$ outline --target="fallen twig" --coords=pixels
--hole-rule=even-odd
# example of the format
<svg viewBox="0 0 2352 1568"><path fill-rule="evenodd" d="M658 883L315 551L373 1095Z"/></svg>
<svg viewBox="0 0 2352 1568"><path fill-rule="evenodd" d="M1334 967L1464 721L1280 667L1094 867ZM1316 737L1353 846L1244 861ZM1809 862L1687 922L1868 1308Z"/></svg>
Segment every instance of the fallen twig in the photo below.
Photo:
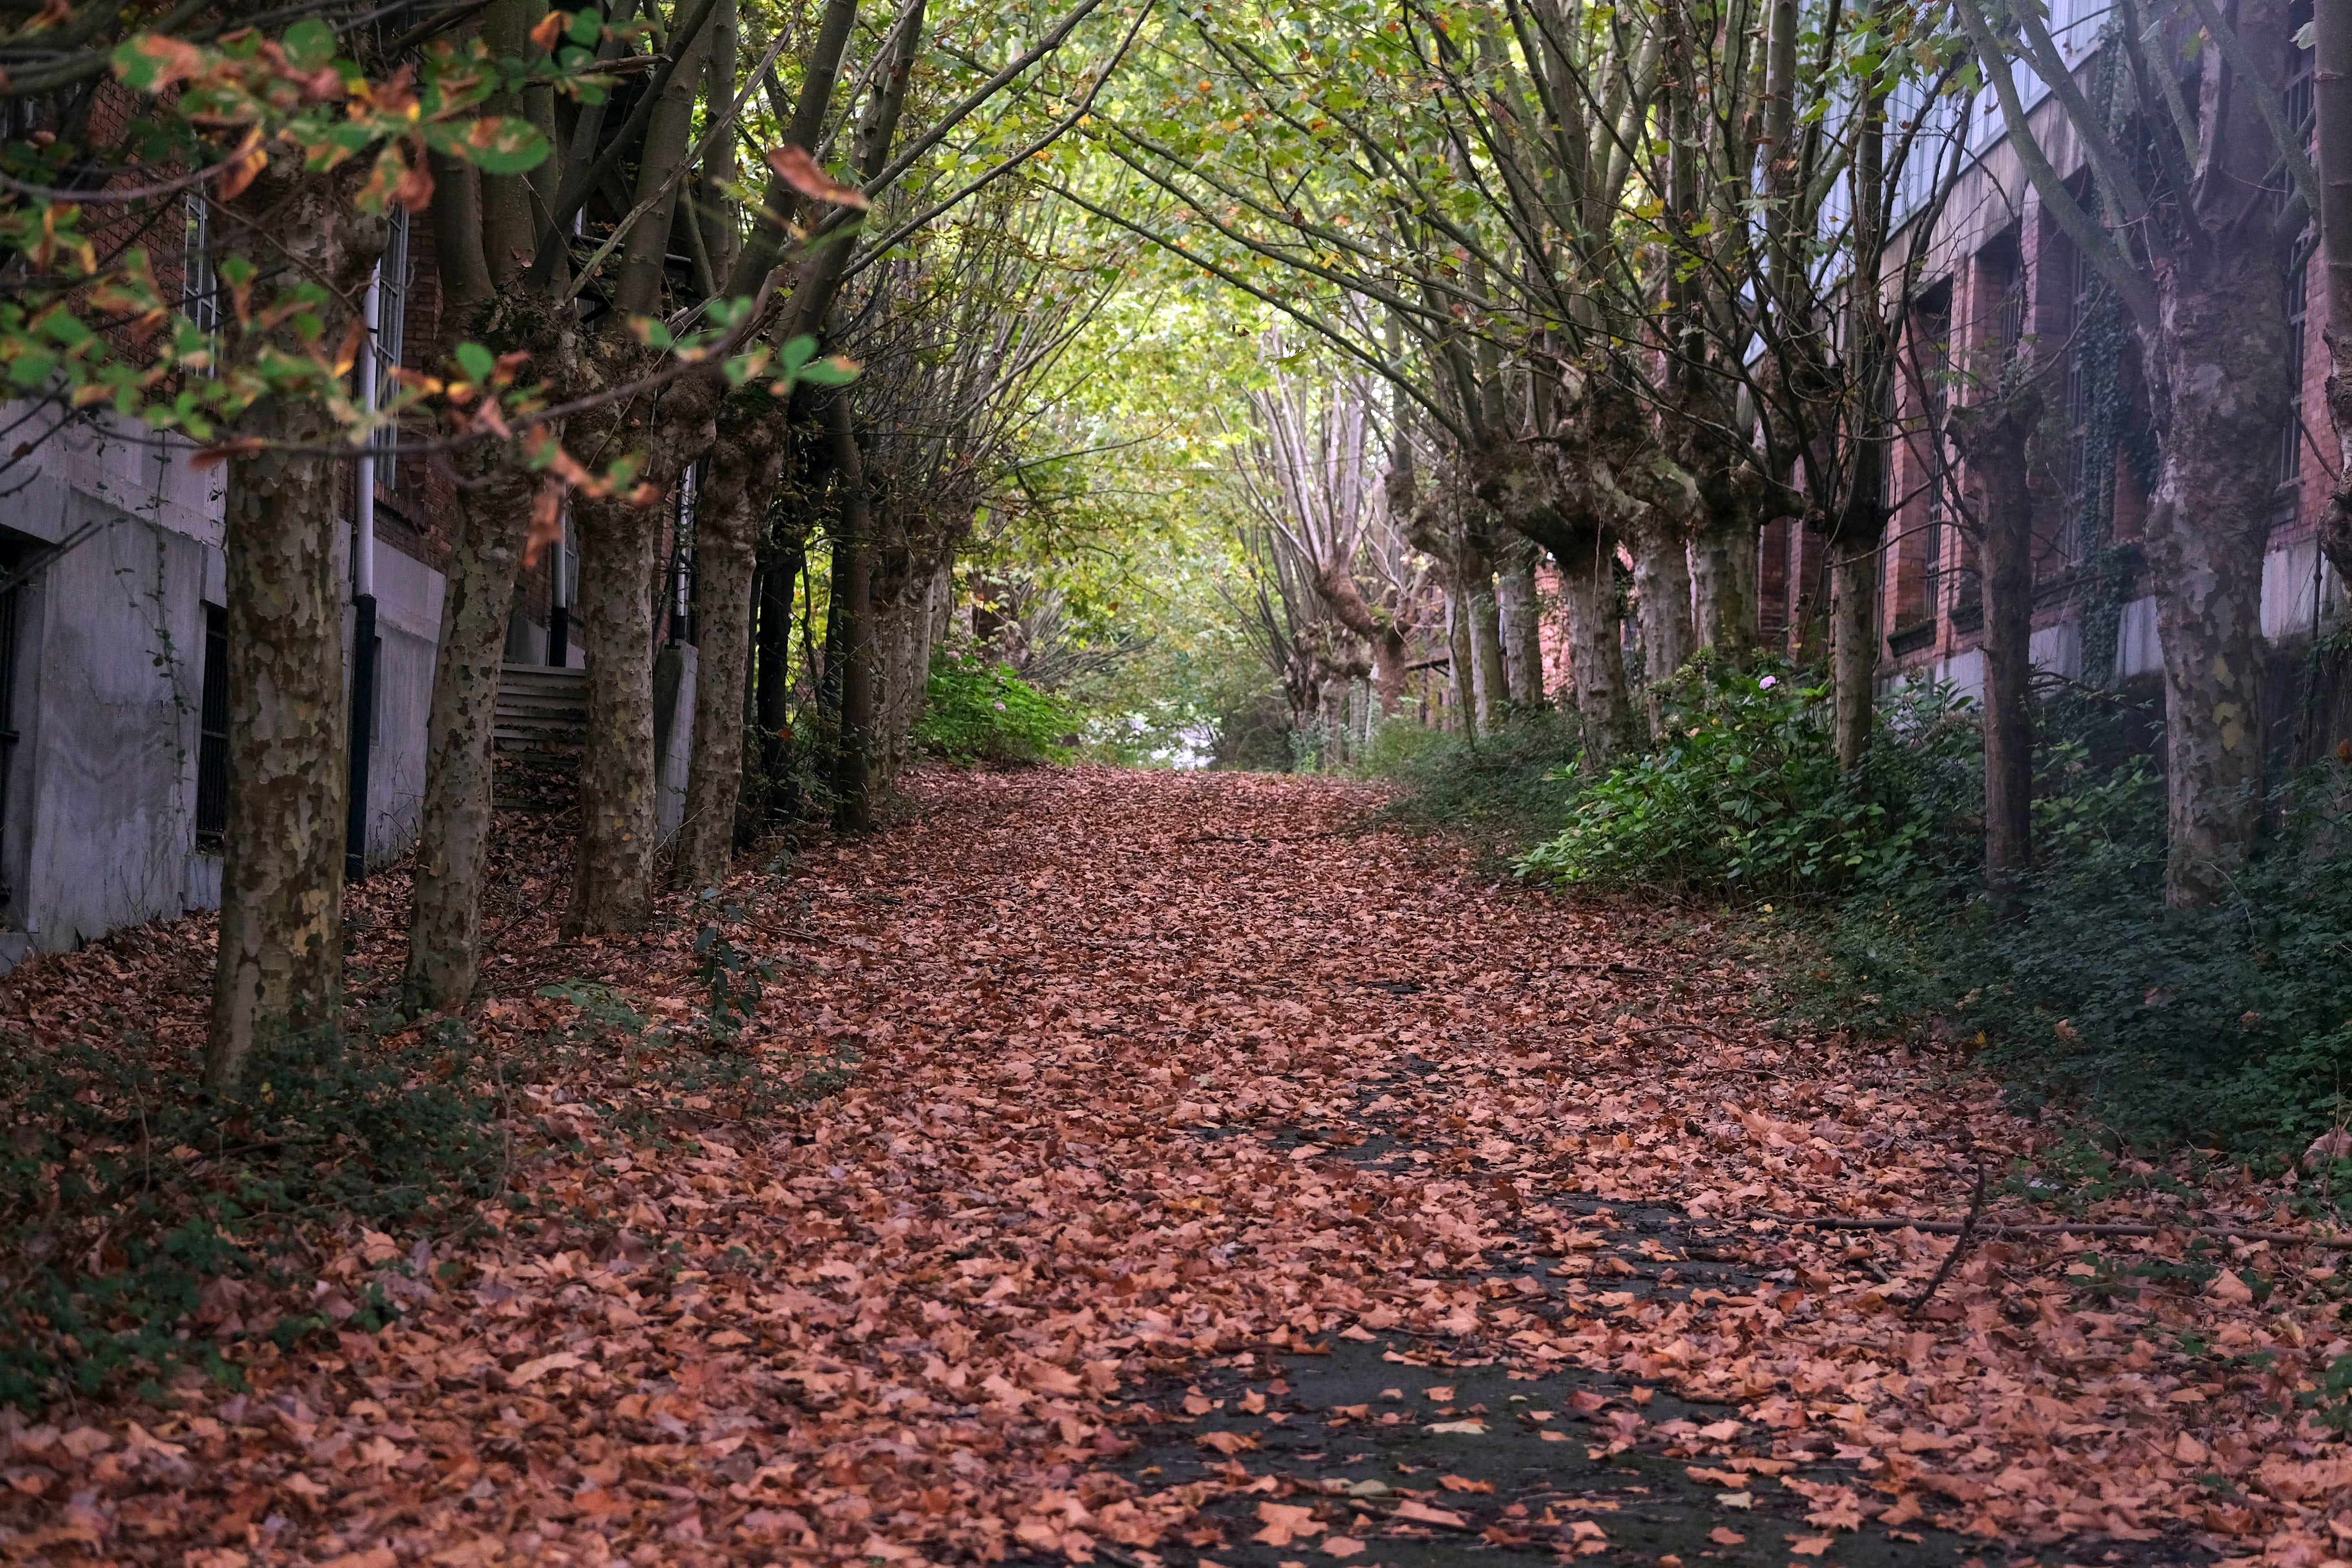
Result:
<svg viewBox="0 0 2352 1568"><path fill-rule="evenodd" d="M1933 1298L1959 1260L1969 1248L1977 1228L1985 1200L1985 1166L1980 1160L1977 1166L1973 1194L1968 1215L1960 1225L1956 1241L1947 1253L1927 1285L1906 1305L1904 1316L1907 1319L1916 1318Z"/></svg>

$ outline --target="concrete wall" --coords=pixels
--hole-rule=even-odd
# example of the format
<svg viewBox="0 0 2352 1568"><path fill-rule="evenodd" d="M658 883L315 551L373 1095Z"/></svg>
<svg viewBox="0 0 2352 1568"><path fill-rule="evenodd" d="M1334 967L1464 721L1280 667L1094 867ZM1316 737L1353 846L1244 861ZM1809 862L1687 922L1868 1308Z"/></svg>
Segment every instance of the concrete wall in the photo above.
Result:
<svg viewBox="0 0 2352 1568"><path fill-rule="evenodd" d="M11 891L0 909L0 971L36 953L63 951L120 927L219 904L220 859L195 848L196 780L201 736L206 605L225 603L223 472L193 470L181 444L163 447L97 426L65 433L43 447L0 503L0 545L24 556L68 540L71 548L30 573L20 596L14 712L18 740L7 752L5 808L0 808L0 879ZM415 843L421 807L425 739L445 582L441 572L380 541L374 559L379 659L367 808L367 859L374 865L397 858ZM682 823L696 687L696 649L666 645L657 661L656 769L658 827L667 838ZM519 617L520 634L544 658L546 629Z"/></svg>
<svg viewBox="0 0 2352 1568"><path fill-rule="evenodd" d="M22 538L68 547L32 576L20 599L15 714L19 738L10 760L5 822L0 822L0 870L12 892L0 918L0 965L37 952L66 950L109 930L218 901L217 868L201 864L193 849L206 594L217 599L223 579L219 476L190 470L179 454L82 429L61 434L41 456L38 473L8 501L0 521Z"/></svg>
<svg viewBox="0 0 2352 1568"><path fill-rule="evenodd" d="M0 913L0 970L36 953L63 951L123 925L218 905L220 860L195 848L196 778L204 672L205 605L225 603L224 474L190 468L184 445L155 446L101 426L73 429L50 441L33 462L37 470L0 504L0 528L21 552L64 542L66 551L32 570L19 603L15 744L0 825L0 876L11 892ZM423 785L424 747L444 578L402 552L379 547L376 557L380 664L370 776L368 856L373 863L398 857L414 842Z"/></svg>
<svg viewBox="0 0 2352 1568"><path fill-rule="evenodd" d="M415 843L418 829L425 769L425 748L445 577L404 554L379 547L375 553L377 629L381 645L369 776L367 860L373 865L398 858Z"/></svg>

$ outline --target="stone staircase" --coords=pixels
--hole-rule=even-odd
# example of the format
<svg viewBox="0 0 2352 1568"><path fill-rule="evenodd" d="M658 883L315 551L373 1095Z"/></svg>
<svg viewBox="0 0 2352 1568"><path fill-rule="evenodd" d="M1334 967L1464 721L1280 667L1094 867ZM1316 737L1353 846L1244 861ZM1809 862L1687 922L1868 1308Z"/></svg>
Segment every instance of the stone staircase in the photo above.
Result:
<svg viewBox="0 0 2352 1568"><path fill-rule="evenodd" d="M494 747L500 756L519 761L576 767L584 749L587 716L586 675L584 670L511 663L502 664L495 714Z"/></svg>

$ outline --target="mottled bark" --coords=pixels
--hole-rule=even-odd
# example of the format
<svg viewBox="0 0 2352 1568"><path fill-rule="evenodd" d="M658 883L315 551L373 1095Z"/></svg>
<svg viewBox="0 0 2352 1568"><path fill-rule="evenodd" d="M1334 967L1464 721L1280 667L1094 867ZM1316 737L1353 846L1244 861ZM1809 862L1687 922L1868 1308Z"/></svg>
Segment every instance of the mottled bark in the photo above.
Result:
<svg viewBox="0 0 2352 1568"><path fill-rule="evenodd" d="M852 426L849 396L845 391L828 400L827 418L841 499L834 542L834 598L828 643L837 634L840 652L840 691L834 777L835 830L845 833L865 832L873 826L871 750L875 713L875 629L871 604L873 519L862 455Z"/></svg>
<svg viewBox="0 0 2352 1568"><path fill-rule="evenodd" d="M1685 543L1680 530L1662 524L1643 528L1633 539L1633 578L1637 626L1642 646L1645 714L1654 732L1660 722L1663 688L1689 658L1692 645L1692 589Z"/></svg>
<svg viewBox="0 0 2352 1568"><path fill-rule="evenodd" d="M753 616L752 598L759 532L780 475L785 447L781 410L732 421L726 437L714 444L707 464L695 530L698 652L693 737L684 821L674 870L674 882L682 888L714 885L724 879L732 863L743 775L743 747Z"/></svg>
<svg viewBox="0 0 2352 1568"><path fill-rule="evenodd" d="M226 510L228 791L217 964L205 1076L216 1088L237 1081L257 1042L339 1026L342 975L341 905L346 834L347 734L341 497L349 470L331 457L268 449L231 459ZM351 209L351 177L300 174L296 160L276 160L216 229L226 246L269 275L291 265L356 302L387 234L385 224ZM339 427L320 400L267 398L239 421L236 434L290 444L331 445ZM267 335L279 351L300 352L290 324Z"/></svg>
<svg viewBox="0 0 2352 1568"><path fill-rule="evenodd" d="M657 828L654 724L655 585L661 532L660 512L583 496L575 500L572 521L580 559L576 624L585 664L588 713L580 778L581 820L571 900L560 926L565 938L643 929L653 909Z"/></svg>
<svg viewBox="0 0 2352 1568"><path fill-rule="evenodd" d="M1492 730L1500 724L1510 698L1502 642L1499 610L1490 574L1482 574L1475 579L1465 597L1471 649L1475 700L1478 725L1482 730Z"/></svg>
<svg viewBox="0 0 2352 1568"><path fill-rule="evenodd" d="M2168 722L2168 901L2179 904L2210 904L2225 896L2252 845L2261 816L2263 770L2260 617L2262 569L2269 527L2277 435L2288 397L2284 317L2273 269L2250 259L2207 252L2191 256L2209 268L2204 287L2175 280L2164 301L2164 330L2150 336L2159 398L2162 459L2144 534L2158 595L2158 630L2165 667Z"/></svg>
<svg viewBox="0 0 2352 1568"><path fill-rule="evenodd" d="M480 893L491 835L495 719L501 664L530 508L530 476L495 461L457 491L459 535L446 570L425 747L425 772L402 1006L408 1010L457 1011L467 1005L478 978L481 933Z"/></svg>
<svg viewBox="0 0 2352 1568"><path fill-rule="evenodd" d="M1990 403L1951 411L1950 436L1964 458L1962 500L1978 538L1984 625L1984 859L1989 891L1999 912L2013 911L2031 862L2032 727L2030 650L2033 578L2032 537L2033 497L2029 485L2031 433L2040 417L2041 399L2028 382Z"/></svg>
<svg viewBox="0 0 2352 1568"><path fill-rule="evenodd" d="M1843 546L1832 543L1832 674L1834 742L1841 768L1850 769L1857 766L1869 743L1874 715L1874 677L1880 646L1878 617L1880 550L1875 544Z"/></svg>
<svg viewBox="0 0 2352 1568"><path fill-rule="evenodd" d="M1546 698L1541 647L1540 597L1535 575L1537 549L1524 539L1512 541L1500 554L1497 571L1497 597L1509 697L1513 702L1531 706L1542 704Z"/></svg>
<svg viewBox="0 0 2352 1568"><path fill-rule="evenodd" d="M456 453L456 541L446 572L425 747L425 770L402 1004L404 1009L456 1011L467 1005L479 977L481 880L488 852L493 819L494 729L501 663L532 503L533 477L487 444ZM473 325L487 342L530 350L533 371L551 386L564 383L572 344L566 316L517 305L499 306ZM478 266L479 231L453 230L440 235L445 287Z"/></svg>
<svg viewBox="0 0 2352 1568"><path fill-rule="evenodd" d="M1747 650L1758 641L1759 573L1758 528L1751 514L1741 513L1727 519L1714 516L1689 541L1688 557L1694 600L1693 632L1696 646L1737 653Z"/></svg>
<svg viewBox="0 0 2352 1568"><path fill-rule="evenodd" d="M583 495L574 508L580 548L582 643L587 669L589 730L580 789L582 821L572 896L561 926L567 936L639 930L650 916L654 901L657 798L653 720L654 595L661 513ZM589 385L619 386L651 369L656 359L637 343L629 322L659 308L676 198L675 175L687 159L708 28L698 32L648 119L635 193L649 206L626 238L613 304L599 340L582 357ZM708 378L689 375L637 402L595 411L572 425L576 446L602 463L633 450L642 456L641 480L669 506L672 488L713 440L718 391Z"/></svg>
<svg viewBox="0 0 2352 1568"><path fill-rule="evenodd" d="M1628 740L1631 718L1622 650L1621 625L1614 577L1614 540L1599 532L1555 557L1560 570L1570 626L1570 649L1586 767L1604 768Z"/></svg>
<svg viewBox="0 0 2352 1568"><path fill-rule="evenodd" d="M1471 632L1471 616L1463 594L1449 582L1444 588L1449 659L1448 677L1449 694L1459 728L1465 737L1475 739L1483 727L1479 722Z"/></svg>

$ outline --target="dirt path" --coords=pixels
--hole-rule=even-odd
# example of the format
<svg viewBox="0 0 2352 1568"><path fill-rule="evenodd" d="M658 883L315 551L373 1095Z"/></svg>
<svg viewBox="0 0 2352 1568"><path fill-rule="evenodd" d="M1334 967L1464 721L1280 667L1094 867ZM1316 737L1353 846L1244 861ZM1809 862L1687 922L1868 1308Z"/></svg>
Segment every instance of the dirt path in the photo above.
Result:
<svg viewBox="0 0 2352 1568"><path fill-rule="evenodd" d="M1124 1566L1601 1562L1674 1563L2169 1563L2251 1551L2318 1565L2352 1538L2352 1458L2292 1405L2342 1345L2328 1253L2272 1246L2188 1257L2170 1240L1994 1237L1943 1272L1949 1236L1792 1229L1765 1215L1963 1215L1980 1160L1997 1178L2030 1144L2032 1129L1947 1092L1935 1071L1838 1040L1766 1037L1742 1009L1754 983L1713 936L1485 886L1444 846L1359 830L1371 796L1315 780L1083 771L920 779L920 813L874 840L730 889L747 915L732 939L782 966L747 1039L772 1053L854 1049L851 1087L776 1121L709 1121L690 1140L631 1134L586 1090L540 1085L530 1106L558 1141L522 1163L495 1234L438 1249L359 1237L344 1286L392 1285L406 1314L388 1330L251 1358L246 1395L184 1382L166 1404L8 1427L2 1552L26 1561L695 1563L1106 1558ZM573 1019L569 1001L531 999L489 1009L516 1030ZM594 974L598 954L545 948L523 967ZM2121 1218L2171 1200L2120 1192L2097 1212Z"/></svg>

